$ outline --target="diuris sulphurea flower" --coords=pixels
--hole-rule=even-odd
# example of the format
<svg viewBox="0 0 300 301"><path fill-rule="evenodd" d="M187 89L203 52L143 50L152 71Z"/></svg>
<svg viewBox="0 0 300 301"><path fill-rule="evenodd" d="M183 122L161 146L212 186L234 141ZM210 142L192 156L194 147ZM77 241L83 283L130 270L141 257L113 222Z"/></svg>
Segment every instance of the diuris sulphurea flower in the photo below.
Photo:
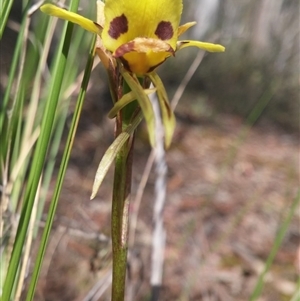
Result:
<svg viewBox="0 0 300 301"><path fill-rule="evenodd" d="M87 30L97 34L101 37L103 45L107 50L111 52L113 57L120 59L127 70L139 75L143 75L151 72L169 57L175 55L175 52L186 47L194 46L212 52L223 52L225 49L222 45L189 40L178 41L179 36L192 26L197 22L190 22L180 26L179 25L183 7L182 0L150 0L146 1L120 0L106 0L103 11L104 17L104 24L98 24L77 14L62 9L50 4L45 4L40 8L43 12L78 24Z"/></svg>
<svg viewBox="0 0 300 301"><path fill-rule="evenodd" d="M183 48L194 46L210 52L222 52L226 50L222 45L190 40L177 40L180 36L197 22L190 22L179 26L183 7L183 0L108 0L104 2L97 0L97 23L84 17L51 4L46 4L41 7L42 12L64 19L77 24L89 31L98 35L96 51L106 69L114 70L119 69L124 79L130 87L131 92L118 99L108 116L113 117L124 107L133 100L137 99L144 116L148 129L150 143L153 147L155 143L155 119L151 102L147 94L156 91L161 111L161 115L165 133L165 143L166 147L170 146L175 127L175 117L172 111L162 82L154 70L167 59ZM156 89L144 90L139 84L138 78L147 76L154 85Z"/></svg>
<svg viewBox="0 0 300 301"><path fill-rule="evenodd" d="M177 40L185 31L196 23L190 22L179 26L183 7L183 0L97 0L97 23L75 13L63 9L51 4L46 4L41 7L42 12L70 21L97 35L97 40L92 52L89 57L88 72L84 74L89 75L92 65L91 57L97 53L108 74L108 81L113 103L113 107L107 116L115 119L115 139L103 156L96 173L92 190L91 199L95 197L100 186L110 166L114 162L115 168L113 184L111 219L112 256L112 273L111 300L124 300L125 296L130 202L130 198L135 130L144 117L146 124L151 146L156 148L156 156L162 143L167 149L171 143L176 123L175 115L170 105L163 83L155 71L157 67L170 57L175 56L177 51L187 47L194 46L212 52L222 52L226 49L221 45L188 40ZM160 111L159 113L154 112L153 104L148 95L154 92L156 93ZM71 38L71 26L65 32L65 38L64 45L69 45ZM158 218L162 213L161 200L158 212L155 218L161 224L162 219ZM157 171L163 179L165 177L160 166ZM156 119L160 114L161 120L156 128ZM164 187L161 195L165 194ZM160 162L158 166L166 164ZM76 8L79 1L76 0Z"/></svg>

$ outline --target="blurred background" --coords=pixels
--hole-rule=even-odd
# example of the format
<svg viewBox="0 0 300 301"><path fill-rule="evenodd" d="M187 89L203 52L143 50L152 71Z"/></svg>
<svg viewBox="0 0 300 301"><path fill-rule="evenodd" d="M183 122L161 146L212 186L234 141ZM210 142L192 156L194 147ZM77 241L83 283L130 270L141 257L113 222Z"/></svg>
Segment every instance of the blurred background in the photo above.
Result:
<svg viewBox="0 0 300 301"><path fill-rule="evenodd" d="M173 143L167 153L168 171L168 193L164 215L167 239L161 300L200 300L206 301L249 300L290 208L295 198L299 198L299 94L300 28L299 17L299 0L195 0L185 2L182 23L195 20L198 24L186 32L183 38L219 43L226 47L226 53L202 54L196 49L184 49L158 69L171 101L182 92L176 108L177 126ZM105 72L99 64L93 71L61 197L35 300L79 300L109 300L109 274L111 263L110 224L112 169L108 174L95 200L89 200L96 170L103 154L113 140L114 123L105 116L112 106ZM128 300L149 300L150 290L152 215L154 196L155 172L151 171L138 212L136 197L138 189L150 151L145 128L142 124L138 130L134 160L132 195L132 215L137 217L137 224L132 230L129 251L129 264L132 274L128 282ZM262 293L257 300L264 301L298 300L300 263L299 232L300 212L298 207L265 281ZM0 45L1 99L4 94L22 12L16 0ZM66 93L71 100L65 127L66 133L72 116L78 91L76 77L84 68L91 35L83 32L80 47L72 49L70 54L77 69L72 84L66 84ZM34 50L37 29L44 15L36 10L31 21L31 34L28 52ZM95 20L95 1L81 1L81 14ZM41 221L42 227L55 180L55 168ZM50 50L49 62L56 43L60 38L59 21ZM34 73L37 62L28 59L28 80ZM182 82L192 65L197 69L187 83ZM58 165L66 138L64 134L57 158ZM49 70L44 73L44 85L51 74ZM29 79L28 94L32 87ZM99 294L93 295L92 288Z"/></svg>

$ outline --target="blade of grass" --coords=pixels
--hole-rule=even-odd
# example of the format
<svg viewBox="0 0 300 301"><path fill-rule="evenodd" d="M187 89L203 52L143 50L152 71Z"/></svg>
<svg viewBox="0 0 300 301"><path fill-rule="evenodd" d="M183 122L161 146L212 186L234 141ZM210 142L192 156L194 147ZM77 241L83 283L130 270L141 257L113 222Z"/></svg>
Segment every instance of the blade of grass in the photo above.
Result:
<svg viewBox="0 0 300 301"><path fill-rule="evenodd" d="M13 183L13 190L11 196L11 201L16 202L22 199L21 195L23 188L30 158L36 138L39 136L41 119L39 116L44 110L46 99L40 99L41 89L43 80L42 76L46 67L46 63L54 31L57 21L56 19L48 19L48 23L44 26L43 31L45 36L43 48L39 55L39 61L38 63L35 57L38 54L31 51L29 51L26 61L32 62L32 66L29 67L35 69L35 73L30 97L26 110L27 116L36 116L36 118L26 118L23 121L23 125L22 140L20 149L18 166L13 165L13 169L10 176L10 182ZM23 76L26 82L30 72L25 65Z"/></svg>
<svg viewBox="0 0 300 301"><path fill-rule="evenodd" d="M95 44L96 39L94 38L91 49L92 49L88 58L84 76L81 87L79 95L70 130L61 164L53 196L51 202L47 218L36 261L26 299L26 301L30 301L33 300L35 290L41 268L48 241L54 218L58 202L58 200L61 190L67 166L70 156L76 131L78 126L80 114L81 113L84 100L90 76L93 64Z"/></svg>
<svg viewBox="0 0 300 301"><path fill-rule="evenodd" d="M66 67L64 79L62 87L62 91L65 91L62 95L62 103L58 111L57 118L55 124L56 129L53 135L51 146L49 151L49 155L45 169L42 186L40 200L39 198L38 208L35 231L34 232L34 237L36 237L39 222L41 219L44 206L46 199L48 189L52 176L61 140L65 126L67 115L68 117L68 109L70 102L71 97L68 97L71 95L66 95L66 91L73 85L79 86L83 80L83 76L81 74L79 82L76 78L78 71L79 65L75 62L78 58L78 52L86 50L86 52L89 51L86 47L87 41L83 39L87 35L90 41L91 35L79 27L77 27L74 32L74 37L72 40L72 51L68 57L68 63ZM59 20L56 18L49 18L52 20ZM89 41L89 46L91 43Z"/></svg>
<svg viewBox="0 0 300 301"><path fill-rule="evenodd" d="M269 255L265 263L265 266L263 271L260 275L259 277L256 285L251 296L250 295L249 301L253 301L258 300L262 292L264 285L264 280L267 273L270 269L276 255L281 245L288 228L295 213L300 203L300 190L299 190L297 195L294 199L290 207L288 207L287 215L285 219L281 224L281 226L275 239L273 246Z"/></svg>
<svg viewBox="0 0 300 301"><path fill-rule="evenodd" d="M35 223L37 210L38 200L39 194L37 194L31 214L27 238L26 237L26 242L24 248L24 254L22 264L20 268L20 275L18 283L16 288L15 301L19 301L21 297L21 295L23 288L24 282L26 278L26 271L30 257L30 252L31 248L34 229L34 225ZM40 184L38 189L39 190L40 188Z"/></svg>
<svg viewBox="0 0 300 301"><path fill-rule="evenodd" d="M7 141L6 139L7 146L6 163L5 163L8 169L15 165L19 157L20 147L22 136L21 137L22 121L23 108L25 97L23 83L21 83L18 91L16 97L16 104L13 109L12 116L8 125L7 136ZM11 199L10 205L14 211L17 206L17 202ZM2 187L8 195L11 195L11 190L8 184L7 187ZM7 183L12 184L13 183Z"/></svg>
<svg viewBox="0 0 300 301"><path fill-rule="evenodd" d="M25 11L21 26L17 40L11 65L7 84L3 100L2 99L1 110L2 114L0 114L0 135L1 141L8 141L5 138L7 133L6 133L4 125L5 119L9 119L9 110L12 110L15 103L14 101L11 107L12 108L8 108L9 101L12 91L13 84L15 80L18 63L21 59L22 55L22 51L24 43L24 34L26 30L26 26L28 26L27 19L27 11L30 9L28 5L24 11ZM6 147L5 143L1 143L0 148L0 160L3 160L6 154Z"/></svg>
<svg viewBox="0 0 300 301"><path fill-rule="evenodd" d="M13 0L4 0L4 1L1 8L0 15L0 38L1 40L4 30L5 26L7 22L9 14L10 13L13 2Z"/></svg>
<svg viewBox="0 0 300 301"><path fill-rule="evenodd" d="M297 285L296 290L290 301L298 301L300 298L300 277L298 277Z"/></svg>
<svg viewBox="0 0 300 301"><path fill-rule="evenodd" d="M63 72L65 68L72 35L73 24L68 24L64 26L62 37L65 36L65 38L61 40L59 48L61 50L60 55L55 63L55 66L51 83L50 93L48 97L46 107L44 112L45 116L41 126L41 133L38 140L32 163L32 168L29 176L28 185L25 192L24 205L20 219L16 237L6 278L4 283L2 301L9 301L11 297L12 291L16 278L18 268L21 258L24 243L30 219L31 212L44 163L49 143L56 110L63 78ZM80 0L73 0L70 8L76 11Z"/></svg>

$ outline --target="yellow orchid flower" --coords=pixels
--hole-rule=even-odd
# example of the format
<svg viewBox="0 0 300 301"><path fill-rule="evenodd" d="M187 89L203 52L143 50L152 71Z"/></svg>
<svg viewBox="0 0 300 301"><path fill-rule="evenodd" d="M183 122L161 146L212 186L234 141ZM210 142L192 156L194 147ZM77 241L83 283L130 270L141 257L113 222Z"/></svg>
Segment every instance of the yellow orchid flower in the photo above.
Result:
<svg viewBox="0 0 300 301"><path fill-rule="evenodd" d="M144 75L150 73L170 56L174 56L175 52L186 47L194 46L210 52L222 52L226 49L222 45L188 40L178 41L179 36L196 23L192 22L179 26L183 7L182 0L159 0L137 1L129 0L125 1L117 0L106 0L105 5L101 5L103 12L98 11L98 15L103 14L103 16L98 16L98 20L103 20L103 24L98 24L75 13L70 12L50 4L42 5L41 9L44 13L64 19L80 25L85 29L94 33L98 34L101 38L103 46L111 53L113 57L119 59L127 70L138 75Z"/></svg>
<svg viewBox="0 0 300 301"><path fill-rule="evenodd" d="M222 52L226 49L222 45L189 40L178 41L178 37L197 22L190 22L179 26L183 5L183 0L146 0L142 1L126 0L111 0L101 1L97 0L97 23L72 12L63 9L51 4L46 4L40 7L44 13L64 19L77 24L89 31L98 35L96 50L99 57L111 78L110 83L114 87L112 95L116 96L117 87L113 84L113 75L117 65L121 63L119 70L132 92L124 95L114 101L114 106L108 116L113 117L130 102L137 99L144 116L147 125L151 146L155 145L155 119L151 102L148 96L151 91L142 88L137 77L147 76L154 85L158 97L165 134L165 147L170 146L176 123L174 114L170 107L166 92L160 79L154 70L168 58L175 55L176 51L191 46L197 47L210 52Z"/></svg>

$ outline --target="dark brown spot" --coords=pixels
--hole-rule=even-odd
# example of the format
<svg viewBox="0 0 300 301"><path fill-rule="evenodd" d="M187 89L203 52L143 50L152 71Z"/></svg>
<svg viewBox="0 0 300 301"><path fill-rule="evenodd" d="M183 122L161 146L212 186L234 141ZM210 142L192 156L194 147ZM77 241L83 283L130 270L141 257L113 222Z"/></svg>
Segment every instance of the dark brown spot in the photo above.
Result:
<svg viewBox="0 0 300 301"><path fill-rule="evenodd" d="M118 39L118 37L122 34L126 33L128 30L128 21L125 15L123 13L122 15L115 18L110 22L110 25L108 33L113 39Z"/></svg>
<svg viewBox="0 0 300 301"><path fill-rule="evenodd" d="M96 25L99 30L102 30L103 28L101 25L95 22L93 22L95 26Z"/></svg>
<svg viewBox="0 0 300 301"><path fill-rule="evenodd" d="M166 40L171 39L174 33L173 30L171 23L167 21L161 21L158 25L155 32L156 36L162 40Z"/></svg>
<svg viewBox="0 0 300 301"><path fill-rule="evenodd" d="M114 57L121 57L125 55L123 54L127 54L126 53L134 51L135 45L134 41L130 41L130 42L123 44L115 50Z"/></svg>

